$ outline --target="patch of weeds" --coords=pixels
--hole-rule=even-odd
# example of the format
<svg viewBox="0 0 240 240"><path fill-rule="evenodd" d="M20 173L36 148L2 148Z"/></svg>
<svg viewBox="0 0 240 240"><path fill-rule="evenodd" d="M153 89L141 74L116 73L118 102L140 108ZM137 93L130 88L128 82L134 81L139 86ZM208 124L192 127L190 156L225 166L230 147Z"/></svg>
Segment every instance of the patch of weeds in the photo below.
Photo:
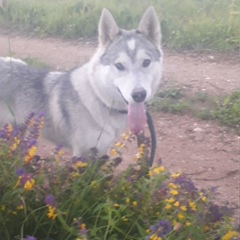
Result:
<svg viewBox="0 0 240 240"><path fill-rule="evenodd" d="M190 105L189 104L184 98L185 98L183 94L181 89L175 88L167 88L157 93L153 100L149 104L149 108L154 110L156 111L160 111L178 114L183 114L190 109Z"/></svg>
<svg viewBox="0 0 240 240"><path fill-rule="evenodd" d="M163 90L159 92L158 92L156 96L162 98L166 98L175 99L177 100L183 97L183 95L181 91L181 89L177 88L167 88Z"/></svg>
<svg viewBox="0 0 240 240"><path fill-rule="evenodd" d="M121 151L129 141L135 140L133 135L122 135L123 141L116 143L110 152L110 156L99 157L95 151L88 159L80 158L75 158L60 165L62 158L62 146L55 147L53 159L44 159L35 155L40 131L44 123L44 116L31 113L24 124L20 129L7 124L0 131L0 230L1 238L5 240L19 239L24 240L44 240L48 239L69 240L92 240L96 239L111 240L121 239L128 240L136 239L141 240L163 239L168 240L202 239L223 240L239 237L239 233L231 226L230 215L220 207L211 201L211 196L215 193L215 189L198 190L193 183L184 173L179 172L171 174L161 165L148 168L146 156L148 144L141 144L133 164L117 176L114 173L116 168L122 160Z"/></svg>
<svg viewBox="0 0 240 240"><path fill-rule="evenodd" d="M240 91L238 90L224 97L220 96L212 96L204 92L198 92L192 96L184 94L182 90L178 89L170 89L163 90L157 94L149 105L149 108L155 111L159 111L171 113L176 114L188 114L195 117L199 118L203 120L215 120L229 127L236 129L240 129Z"/></svg>
<svg viewBox="0 0 240 240"><path fill-rule="evenodd" d="M229 95L219 99L215 101L216 105L216 107L212 112L212 114L213 118L228 126L238 129L240 128L240 91L238 90Z"/></svg>
<svg viewBox="0 0 240 240"><path fill-rule="evenodd" d="M23 61L24 61L31 66L35 67L36 68L41 68L50 69L51 67L51 66L42 61L37 58L31 57L26 57L28 58L24 58Z"/></svg>
<svg viewBox="0 0 240 240"><path fill-rule="evenodd" d="M165 98L161 99L162 98L155 98L154 103L153 101L150 105L150 109L157 110L155 111L160 111L168 113L181 114L185 114L190 108L190 104L183 100L182 101Z"/></svg>

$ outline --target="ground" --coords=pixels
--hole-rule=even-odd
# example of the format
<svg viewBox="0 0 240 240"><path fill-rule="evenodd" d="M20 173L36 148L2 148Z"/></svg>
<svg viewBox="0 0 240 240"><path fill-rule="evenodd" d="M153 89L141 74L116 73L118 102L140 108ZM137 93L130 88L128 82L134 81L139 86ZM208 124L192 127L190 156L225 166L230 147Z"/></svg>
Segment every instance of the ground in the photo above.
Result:
<svg viewBox="0 0 240 240"><path fill-rule="evenodd" d="M196 184L199 188L206 187L218 186L217 193L214 199L222 205L230 207L234 209L236 221L240 221L240 136L223 126L211 121L204 121L188 116L181 116L163 113L154 113L153 116L157 133L158 145L156 163L158 158L163 161L163 165L171 172L180 171L185 172ZM194 94L198 92L206 92L213 95L216 94L228 93L240 87L240 73L239 58L229 56L216 54L198 54L188 53L182 54L172 53L165 51L164 66L164 74L162 88L168 86L172 87L177 86L183 89L190 94ZM12 56L19 58L25 58L29 57L36 58L51 65L56 69L70 69L79 65L88 60L95 51L96 44L91 42L75 41L68 42L55 39L37 39L20 37L11 35L0 34L0 56L8 56L11 51ZM46 155L51 153L54 147L43 141L40 152ZM126 154L126 160L121 166L122 169L131 162L130 157L133 151L131 145L129 150Z"/></svg>

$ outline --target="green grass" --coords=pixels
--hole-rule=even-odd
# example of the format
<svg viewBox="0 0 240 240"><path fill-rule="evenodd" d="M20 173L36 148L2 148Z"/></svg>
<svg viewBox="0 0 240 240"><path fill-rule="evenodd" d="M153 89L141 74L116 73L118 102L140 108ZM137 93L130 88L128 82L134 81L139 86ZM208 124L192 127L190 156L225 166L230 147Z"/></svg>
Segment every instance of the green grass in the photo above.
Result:
<svg viewBox="0 0 240 240"><path fill-rule="evenodd" d="M155 0L144 1L130 0L125 0L121 1L115 0L89 0L85 1L75 0L39 0L10 0L8 7L4 10L0 10L0 21L1 27L13 31L19 31L26 34L33 34L40 37L51 36L65 38L96 37L97 33L97 24L103 7L110 8L120 27L130 29L136 27L143 12L150 4L154 6L161 20L163 38L163 42L165 46L176 50L191 49L198 51L218 50L223 51L232 51L240 47L240 0L220 0L216 1L208 0L193 0L173 1L163 0L159 1Z"/></svg>
<svg viewBox="0 0 240 240"><path fill-rule="evenodd" d="M22 60L31 66L35 67L36 68L40 68L51 69L51 66L42 61L37 58L29 57L25 58Z"/></svg>
<svg viewBox="0 0 240 240"><path fill-rule="evenodd" d="M80 158L69 161L65 161L60 164L62 153L61 147L55 148L53 159L42 159L35 155L40 130L44 121L44 117L31 114L21 129L7 125L0 130L0 229L1 239L8 240L18 239L25 240L138 240L162 239L167 240L184 240L188 239L201 240L231 240L226 236L239 236L230 223L230 215L225 211L230 209L220 207L212 202L212 195L215 189L197 189L192 181L182 173L168 173L162 165L149 168L147 167L148 158L146 152L148 148L147 144L140 146L138 152L135 163L117 176L114 174L116 166L121 162L121 149L130 141L135 141L135 137L125 135L120 143L116 144L111 153L111 157L107 156L100 158L94 154L88 161Z"/></svg>
<svg viewBox="0 0 240 240"><path fill-rule="evenodd" d="M199 118L203 120L214 120L231 128L236 129L240 132L240 91L237 90L228 95L222 96L212 96L204 92L197 92L194 96L190 96L184 93L181 89L175 88L167 88L167 89L160 91L149 105L149 108L154 111L158 111L167 112L175 114L187 114Z"/></svg>

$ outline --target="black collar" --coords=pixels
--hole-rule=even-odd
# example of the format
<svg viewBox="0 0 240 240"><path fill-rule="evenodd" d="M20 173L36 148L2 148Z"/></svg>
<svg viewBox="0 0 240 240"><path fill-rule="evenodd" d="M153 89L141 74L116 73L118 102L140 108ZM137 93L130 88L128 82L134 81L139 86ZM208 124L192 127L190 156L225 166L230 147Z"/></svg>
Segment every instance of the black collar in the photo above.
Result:
<svg viewBox="0 0 240 240"><path fill-rule="evenodd" d="M117 109L118 113L123 114L128 114L128 111L126 110L118 110ZM115 110L115 109L114 108L114 110Z"/></svg>
<svg viewBox="0 0 240 240"><path fill-rule="evenodd" d="M128 110L121 110L114 108L109 107L102 101L101 100L101 99L97 97L98 101L106 108L110 111L108 112L116 112L120 114L128 114Z"/></svg>

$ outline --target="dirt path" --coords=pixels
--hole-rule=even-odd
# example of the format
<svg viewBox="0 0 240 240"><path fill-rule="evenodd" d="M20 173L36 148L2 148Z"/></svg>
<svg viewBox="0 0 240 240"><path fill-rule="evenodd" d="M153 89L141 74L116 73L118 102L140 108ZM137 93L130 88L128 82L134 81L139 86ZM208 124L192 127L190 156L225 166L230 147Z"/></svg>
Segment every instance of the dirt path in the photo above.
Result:
<svg viewBox="0 0 240 240"><path fill-rule="evenodd" d="M203 187L218 186L218 193L216 196L217 201L226 206L235 208L235 215L240 221L240 137L230 132L225 128L216 125L216 123L203 121L186 116L178 116L169 114L155 113L154 117L158 139L158 146L157 157L162 159L164 164L171 172L176 171L182 171L188 174L194 180L198 187ZM227 93L240 87L240 69L239 60L223 60L220 56L202 55L190 56L165 53L163 86L179 86L192 93L203 91L213 94ZM72 68L88 60L95 50L97 44L87 43L65 42L54 39L48 39L42 40L25 38L13 36L9 38L4 35L0 35L0 56L8 56L10 51L14 57L24 58L29 57L34 57L43 61L57 69L67 69ZM42 152L49 152L49 144L42 143ZM122 167L130 163L127 160Z"/></svg>

